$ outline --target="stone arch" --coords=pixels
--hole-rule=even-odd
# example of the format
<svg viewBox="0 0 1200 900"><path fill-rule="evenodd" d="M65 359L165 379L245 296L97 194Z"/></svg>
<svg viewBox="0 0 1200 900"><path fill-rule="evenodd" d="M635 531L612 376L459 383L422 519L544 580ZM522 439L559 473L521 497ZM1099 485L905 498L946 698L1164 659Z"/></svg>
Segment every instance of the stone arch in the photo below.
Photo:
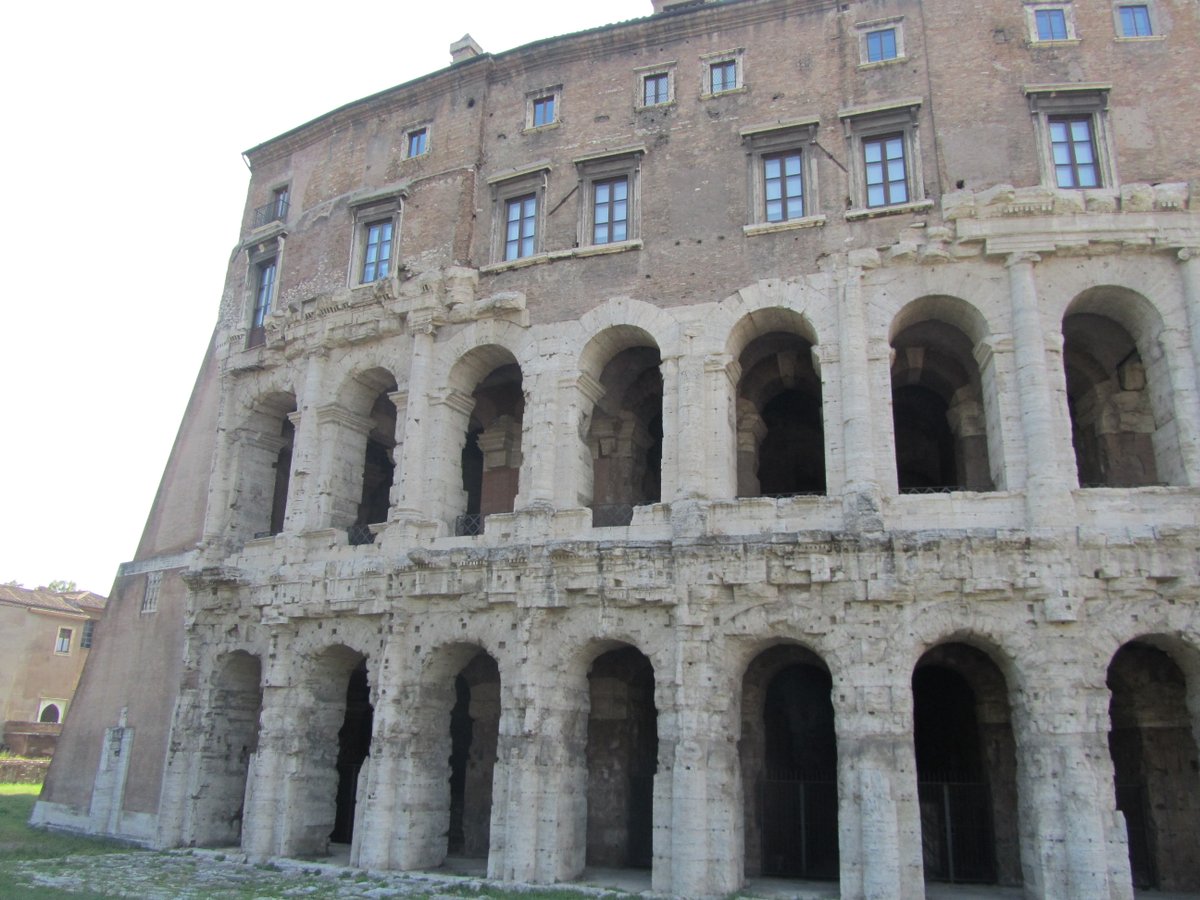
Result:
<svg viewBox="0 0 1200 900"><path fill-rule="evenodd" d="M199 782L205 786L204 792L195 798L190 814L193 827L189 843L199 846L224 847L240 845L247 788L253 759L258 747L263 697L261 657L242 648L221 655L215 662L203 720L204 731L197 741Z"/></svg>
<svg viewBox="0 0 1200 900"><path fill-rule="evenodd" d="M744 670L740 691L741 705L739 751L744 800L745 874L834 881L839 877L837 744L832 696L833 678L823 658L798 641L780 640L761 646Z"/></svg>
<svg viewBox="0 0 1200 900"><path fill-rule="evenodd" d="M1200 754L1197 743L1200 654L1195 646L1166 634L1146 634L1123 643L1109 661L1106 680L1110 693L1109 720L1109 746L1114 772L1115 804L1125 818L1132 879L1136 888L1154 888L1166 891L1200 891Z"/></svg>
<svg viewBox="0 0 1200 900"><path fill-rule="evenodd" d="M1118 285L1096 285L1077 294L1066 307L1062 322L1064 367L1078 477L1081 486L1133 487L1159 483L1186 484L1186 478L1179 446L1170 373L1161 338L1164 319L1151 301L1137 291Z"/></svg>
<svg viewBox="0 0 1200 900"><path fill-rule="evenodd" d="M579 345L581 349L580 370L599 378L598 371L591 372L586 358L589 354L582 347L590 347L593 364L597 361L602 365L611 355L603 343L596 343L596 337L611 330L613 335L632 329L648 338L666 358L682 354L679 322L668 313L644 301L623 297L609 299L585 313L578 321Z"/></svg>
<svg viewBox="0 0 1200 900"><path fill-rule="evenodd" d="M779 307L769 307L748 313L733 327L726 346L736 359L741 370L736 390L736 439L738 496L789 496L799 494L824 494L826 489L825 430L819 361L815 352L815 332L806 318L796 311Z"/></svg>
<svg viewBox="0 0 1200 900"><path fill-rule="evenodd" d="M460 357L450 370L444 408L447 432L451 437L445 446L456 449L448 463L459 475L450 484L457 483L459 489L452 505L455 516L455 533L459 535L481 534L487 516L493 513L512 512L518 491L522 449L522 425L525 403L522 369L511 350L496 343L475 347Z"/></svg>
<svg viewBox="0 0 1200 900"><path fill-rule="evenodd" d="M234 431L236 444L235 479L235 497L230 505L234 512L233 531L243 540L282 533L286 524L295 436L296 396L288 390L274 390L259 395L249 402Z"/></svg>
<svg viewBox="0 0 1200 900"><path fill-rule="evenodd" d="M54 702L47 702L43 707L39 714L37 721L42 724L60 724L62 719L62 713L59 704Z"/></svg>
<svg viewBox="0 0 1200 900"><path fill-rule="evenodd" d="M583 350L580 359L581 371L590 381L595 400L588 418L585 456L591 471L590 495L594 526L629 525L635 506L658 502L661 498L663 438L663 383L660 351L651 334L633 325L615 325L593 336Z"/></svg>
<svg viewBox="0 0 1200 900"><path fill-rule="evenodd" d="M375 366L355 371L344 380L338 392L336 405L323 412L321 444L331 466L327 481L332 498L331 525L348 528L351 543L371 543L375 538L368 525L387 521L395 480L398 411L395 404L397 382L394 373L385 367Z"/></svg>
<svg viewBox="0 0 1200 900"><path fill-rule="evenodd" d="M989 333L988 323L978 309L955 296L929 295L910 302L895 317L890 328L892 401L897 476L899 491L992 490L995 483L990 457L999 455L998 415L993 390L985 390L985 385L995 385L990 354L986 354L985 373L977 363L978 349Z"/></svg>
<svg viewBox="0 0 1200 900"><path fill-rule="evenodd" d="M1013 734L1008 679L991 652L981 648L991 643L984 637L965 635L935 643L918 658L912 674L914 738L925 876L929 881L978 882L1017 885L1022 883L1016 776L1016 747Z"/></svg>

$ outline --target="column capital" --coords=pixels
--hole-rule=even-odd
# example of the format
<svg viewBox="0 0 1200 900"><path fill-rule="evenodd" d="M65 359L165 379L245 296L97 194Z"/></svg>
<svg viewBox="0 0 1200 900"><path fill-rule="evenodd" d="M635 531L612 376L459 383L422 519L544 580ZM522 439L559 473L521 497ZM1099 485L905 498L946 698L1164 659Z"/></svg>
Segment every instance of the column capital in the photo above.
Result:
<svg viewBox="0 0 1200 900"><path fill-rule="evenodd" d="M1200 257L1200 246L1185 246L1178 249L1176 255L1178 261L1182 263L1187 262Z"/></svg>
<svg viewBox="0 0 1200 900"><path fill-rule="evenodd" d="M1039 254L1028 251L1018 251L1008 255L1005 260L1005 266L1010 268L1022 264L1028 264L1032 265L1040 262L1042 258Z"/></svg>

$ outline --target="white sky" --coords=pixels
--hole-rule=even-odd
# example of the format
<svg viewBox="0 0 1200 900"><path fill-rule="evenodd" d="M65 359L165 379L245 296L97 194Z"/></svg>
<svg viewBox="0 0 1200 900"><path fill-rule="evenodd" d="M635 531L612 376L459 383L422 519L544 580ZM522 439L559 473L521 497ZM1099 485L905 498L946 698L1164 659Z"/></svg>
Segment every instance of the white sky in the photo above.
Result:
<svg viewBox="0 0 1200 900"><path fill-rule="evenodd" d="M350 0L334 3L209 0L201 4L19 0L6 8L0 33L0 71L6 122L0 144L5 209L0 214L4 344L0 356L0 578L33 587L60 578L107 595L118 564L132 557L215 320L229 254L236 243L248 177L240 152L345 103L446 66L449 44L469 31L486 51L496 52L550 36L647 15L651 0L607 0L602 4L444 0L425 3Z"/></svg>

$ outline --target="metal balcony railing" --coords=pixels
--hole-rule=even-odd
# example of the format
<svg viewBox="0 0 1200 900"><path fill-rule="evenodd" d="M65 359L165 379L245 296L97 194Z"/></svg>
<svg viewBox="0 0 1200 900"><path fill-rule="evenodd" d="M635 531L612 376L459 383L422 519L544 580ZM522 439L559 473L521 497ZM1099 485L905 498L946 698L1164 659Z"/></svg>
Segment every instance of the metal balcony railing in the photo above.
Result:
<svg viewBox="0 0 1200 900"><path fill-rule="evenodd" d="M355 524L347 528L348 541L350 546L368 545L375 543L376 535L369 524Z"/></svg>
<svg viewBox="0 0 1200 900"><path fill-rule="evenodd" d="M944 485L940 486L903 486L899 488L899 493L903 495L934 494L942 494L967 490L966 486L956 485Z"/></svg>
<svg viewBox="0 0 1200 900"><path fill-rule="evenodd" d="M455 521L455 536L477 536L483 534L486 514L473 513L459 515Z"/></svg>
<svg viewBox="0 0 1200 900"><path fill-rule="evenodd" d="M627 526L631 524L634 506L628 504L597 504L592 507L592 527L610 527Z"/></svg>
<svg viewBox="0 0 1200 900"><path fill-rule="evenodd" d="M253 227L258 228L275 221L281 221L286 218L289 206L289 201L277 198L264 205L256 208L253 213Z"/></svg>

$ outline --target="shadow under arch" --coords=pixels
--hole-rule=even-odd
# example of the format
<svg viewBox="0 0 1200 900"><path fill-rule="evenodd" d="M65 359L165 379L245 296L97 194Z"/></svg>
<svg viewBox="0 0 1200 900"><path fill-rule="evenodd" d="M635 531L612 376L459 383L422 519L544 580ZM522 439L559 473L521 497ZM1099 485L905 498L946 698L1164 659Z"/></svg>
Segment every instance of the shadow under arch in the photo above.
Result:
<svg viewBox="0 0 1200 900"><path fill-rule="evenodd" d="M1200 652L1177 638L1161 635L1148 635L1126 642L1112 657L1106 676L1110 695L1109 747L1114 771L1115 804L1125 818L1133 886L1170 891L1200 891L1200 760L1196 737Z"/></svg>

